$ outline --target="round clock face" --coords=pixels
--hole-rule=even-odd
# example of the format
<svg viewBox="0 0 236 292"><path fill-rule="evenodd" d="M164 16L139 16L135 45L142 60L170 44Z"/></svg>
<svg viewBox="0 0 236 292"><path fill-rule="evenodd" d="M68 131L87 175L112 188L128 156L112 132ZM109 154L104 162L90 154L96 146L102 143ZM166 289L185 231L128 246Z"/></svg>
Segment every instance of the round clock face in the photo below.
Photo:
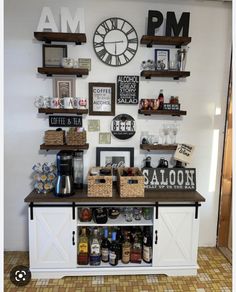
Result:
<svg viewBox="0 0 236 292"><path fill-rule="evenodd" d="M137 51L138 45L138 37L136 32L134 28L130 23L123 19L119 18L109 18L101 23L97 28L94 34L93 43L94 49L99 59L106 64L112 66L121 66L126 64L132 60L135 55Z"/></svg>

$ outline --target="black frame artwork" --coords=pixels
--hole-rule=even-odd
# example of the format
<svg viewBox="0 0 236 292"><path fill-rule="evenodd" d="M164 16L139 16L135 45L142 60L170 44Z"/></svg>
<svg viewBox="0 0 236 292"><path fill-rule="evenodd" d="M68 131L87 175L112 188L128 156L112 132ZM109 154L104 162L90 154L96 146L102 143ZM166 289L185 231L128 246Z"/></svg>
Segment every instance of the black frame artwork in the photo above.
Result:
<svg viewBox="0 0 236 292"><path fill-rule="evenodd" d="M44 44L42 48L42 55L43 59L42 61L43 67L63 67L61 66L62 60L62 58L66 58L67 56L67 45L46 45ZM52 52L54 48L55 51L55 60L51 60L50 62L47 62L47 52L48 54L50 50L50 57L52 57ZM60 51L60 55L58 54ZM60 49L59 51L57 50Z"/></svg>

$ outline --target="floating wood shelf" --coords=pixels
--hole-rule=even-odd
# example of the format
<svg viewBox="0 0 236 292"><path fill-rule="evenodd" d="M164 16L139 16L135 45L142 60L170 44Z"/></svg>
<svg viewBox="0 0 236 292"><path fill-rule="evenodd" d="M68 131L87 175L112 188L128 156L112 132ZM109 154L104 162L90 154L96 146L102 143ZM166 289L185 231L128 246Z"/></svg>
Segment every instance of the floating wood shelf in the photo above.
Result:
<svg viewBox="0 0 236 292"><path fill-rule="evenodd" d="M169 144L165 145L159 144L155 145L147 144L140 144L140 149L148 151L157 150L176 150L177 146L178 145L171 145Z"/></svg>
<svg viewBox="0 0 236 292"><path fill-rule="evenodd" d="M186 115L187 113L186 111L180 110L155 110L157 111L153 110L139 110L138 112L139 114L150 115L166 115L177 116Z"/></svg>
<svg viewBox="0 0 236 292"><path fill-rule="evenodd" d="M179 37L173 36L159 36L143 35L140 42L141 44L145 44L148 46L146 47L151 47L154 45L174 45L178 48L182 47L180 46L185 46L191 42L191 37L183 37L177 36Z"/></svg>
<svg viewBox="0 0 236 292"><path fill-rule="evenodd" d="M52 32L34 32L34 36L37 40L42 41L46 42L44 43L59 42L75 42L76 45L81 45L82 43L86 43L86 35L82 33L70 33Z"/></svg>
<svg viewBox="0 0 236 292"><path fill-rule="evenodd" d="M52 114L56 113L71 114L78 114L76 115L88 114L88 109L60 109L44 108L39 108L38 111L38 113Z"/></svg>
<svg viewBox="0 0 236 292"><path fill-rule="evenodd" d="M41 144L40 146L40 150L87 150L89 148L89 144L88 143L84 145L51 145Z"/></svg>
<svg viewBox="0 0 236 292"><path fill-rule="evenodd" d="M88 69L71 68L55 67L39 67L38 70L38 72L42 74L46 74L47 76L58 75L76 75L77 77L81 77L84 75L88 75Z"/></svg>
<svg viewBox="0 0 236 292"><path fill-rule="evenodd" d="M180 78L184 78L190 76L190 72L188 71L178 71L160 70L161 71L153 70L143 70L140 75L143 77L145 77L147 79L151 79L151 77L170 77L176 80L178 80Z"/></svg>

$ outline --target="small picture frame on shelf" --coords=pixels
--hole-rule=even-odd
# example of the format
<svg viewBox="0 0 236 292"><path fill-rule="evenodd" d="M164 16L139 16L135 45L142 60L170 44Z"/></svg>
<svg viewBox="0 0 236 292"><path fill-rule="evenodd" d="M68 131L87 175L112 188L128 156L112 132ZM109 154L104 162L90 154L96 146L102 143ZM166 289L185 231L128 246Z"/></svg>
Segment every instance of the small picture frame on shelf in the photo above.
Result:
<svg viewBox="0 0 236 292"><path fill-rule="evenodd" d="M65 45L46 45L44 44L42 49L43 49L42 55L43 57L43 67L61 67L62 58L66 58L67 56L67 46Z"/></svg>
<svg viewBox="0 0 236 292"><path fill-rule="evenodd" d="M96 115L111 116L115 115L115 83L89 83L89 115Z"/></svg>
<svg viewBox="0 0 236 292"><path fill-rule="evenodd" d="M155 49L155 60L156 70L168 70L169 68L169 57L170 53L169 49Z"/></svg>
<svg viewBox="0 0 236 292"><path fill-rule="evenodd" d="M67 97L75 97L75 78L71 77L53 77L53 96L56 97L62 98Z"/></svg>

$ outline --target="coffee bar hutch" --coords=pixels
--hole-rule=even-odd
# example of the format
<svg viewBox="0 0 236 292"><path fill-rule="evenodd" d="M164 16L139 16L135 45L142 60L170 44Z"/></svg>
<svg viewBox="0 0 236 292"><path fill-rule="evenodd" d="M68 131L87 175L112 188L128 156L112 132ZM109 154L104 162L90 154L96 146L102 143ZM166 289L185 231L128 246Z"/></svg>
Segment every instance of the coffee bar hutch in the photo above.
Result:
<svg viewBox="0 0 236 292"><path fill-rule="evenodd" d="M30 269L33 278L60 278L66 276L116 275L143 274L163 274L175 276L196 275L198 267L197 262L197 257L199 230L199 208L205 200L197 191L157 191L145 190L144 197L130 198L121 198L118 192L114 187L112 197L95 198L87 196L87 189L85 185L83 189L77 190L73 196L63 198L54 196L53 192L45 194L38 194L35 189L24 199L28 205L29 247ZM152 230L153 237L152 242L152 263L144 263L138 264L130 263L126 264L120 263L116 266L112 266L107 263L102 263L98 266L81 266L77 264L77 245L79 234L79 228L84 226L89 227L110 226L119 227L130 226L149 226ZM112 220L108 219L106 224L98 224L93 221L87 222L81 222L79 218L79 212L82 207L115 207L121 208L126 206L151 208L152 217L148 220L126 222L122 216ZM35 32L35 38L48 44L52 41L81 43L86 42L86 36L82 34ZM189 43L192 39L188 37L169 37L143 36L140 43L149 47L153 45L169 45L180 47ZM88 69L46 68L38 68L38 72L50 76L57 74L82 76L88 74ZM147 79L154 77L168 77L176 79L188 77L191 72L171 71L144 71L139 74ZM56 113L71 114L87 114L88 110L42 109L38 113L52 114ZM88 143L82 147L76 146L49 146L42 144L40 150L88 150ZM176 149L176 145L144 145L140 144L141 151L164 150L171 151ZM186 111L172 111L164 110L158 114L180 116L186 115ZM139 114L157 114L159 112L143 111L139 110Z"/></svg>

